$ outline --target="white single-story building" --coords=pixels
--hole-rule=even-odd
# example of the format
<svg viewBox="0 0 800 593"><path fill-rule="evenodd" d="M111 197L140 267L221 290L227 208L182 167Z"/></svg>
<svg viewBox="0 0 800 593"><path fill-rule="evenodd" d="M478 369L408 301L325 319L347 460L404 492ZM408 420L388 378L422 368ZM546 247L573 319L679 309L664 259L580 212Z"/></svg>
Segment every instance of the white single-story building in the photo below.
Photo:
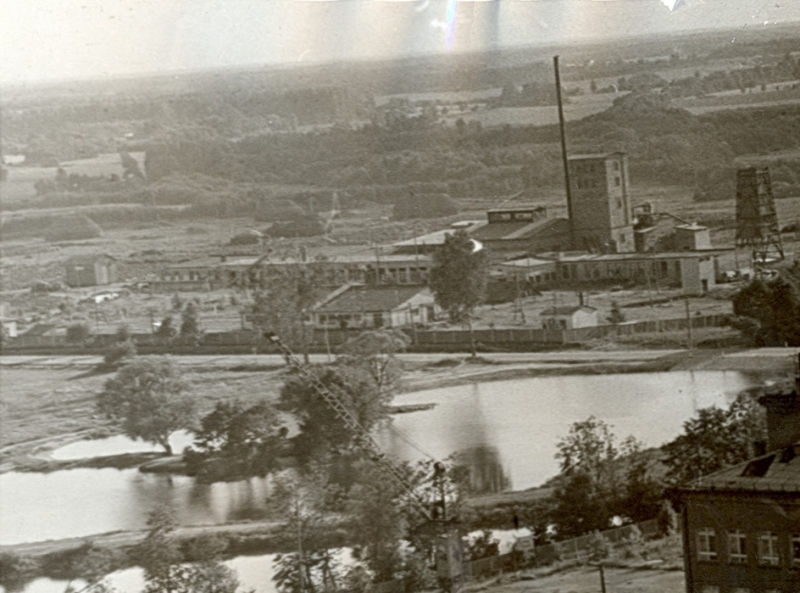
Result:
<svg viewBox="0 0 800 593"><path fill-rule="evenodd" d="M584 305L577 305L573 306L556 306L547 308L540 314L542 318L542 325L544 329L555 330L562 330L575 329L585 327L593 327L598 325L598 320L597 309Z"/></svg>
<svg viewBox="0 0 800 593"><path fill-rule="evenodd" d="M416 325L425 325L434 320L439 311L431 291L426 287L402 285L385 285L377 286L349 285L339 290L335 291L314 308L313 315L314 328L345 329L354 329L395 328Z"/></svg>

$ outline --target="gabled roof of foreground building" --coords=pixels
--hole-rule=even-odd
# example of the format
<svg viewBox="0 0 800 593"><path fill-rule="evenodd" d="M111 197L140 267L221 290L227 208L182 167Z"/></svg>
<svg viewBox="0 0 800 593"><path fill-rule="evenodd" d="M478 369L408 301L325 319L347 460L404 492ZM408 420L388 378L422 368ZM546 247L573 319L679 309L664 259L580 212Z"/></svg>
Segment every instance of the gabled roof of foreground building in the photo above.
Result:
<svg viewBox="0 0 800 593"><path fill-rule="evenodd" d="M418 286L396 285L374 286L350 285L319 305L315 310L319 312L343 312L347 313L372 312L384 312L396 309L406 303L421 292L430 295L429 289Z"/></svg>
<svg viewBox="0 0 800 593"><path fill-rule="evenodd" d="M777 493L800 493L800 395L798 395L798 381L794 386L780 383L763 388L759 403L767 409L767 421L769 437L768 452L749 460L701 477L680 490L687 492L709 492L754 493L764 492Z"/></svg>

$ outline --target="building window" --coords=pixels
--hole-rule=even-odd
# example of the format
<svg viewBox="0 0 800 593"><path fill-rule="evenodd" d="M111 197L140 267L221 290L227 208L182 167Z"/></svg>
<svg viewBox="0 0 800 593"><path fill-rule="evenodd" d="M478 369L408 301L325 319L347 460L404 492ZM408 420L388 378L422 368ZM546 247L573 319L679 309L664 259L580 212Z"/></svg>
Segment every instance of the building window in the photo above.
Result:
<svg viewBox="0 0 800 593"><path fill-rule="evenodd" d="M622 201L619 199L617 199L616 204L617 209L622 209Z"/></svg>
<svg viewBox="0 0 800 593"><path fill-rule="evenodd" d="M792 557L792 566L796 568L800 568L800 533L796 533L791 535Z"/></svg>
<svg viewBox="0 0 800 593"><path fill-rule="evenodd" d="M619 236L619 240L620 244L624 244L626 242L626 238L624 234L621 233Z"/></svg>
<svg viewBox="0 0 800 593"><path fill-rule="evenodd" d="M704 529L697 532L698 558L699 560L710 561L716 560L717 556L715 531L712 529Z"/></svg>
<svg viewBox="0 0 800 593"><path fill-rule="evenodd" d="M615 186L618 187L622 184L621 183L620 177L615 177Z"/></svg>
<svg viewBox="0 0 800 593"><path fill-rule="evenodd" d="M747 562L746 541L746 536L744 532L736 530L738 531L728 532L728 561L731 563L741 563L743 564Z"/></svg>
<svg viewBox="0 0 800 593"><path fill-rule="evenodd" d="M613 161L613 167L614 171L619 171L620 167L620 166L618 161Z"/></svg>
<svg viewBox="0 0 800 593"><path fill-rule="evenodd" d="M769 532L763 533L759 536L759 561L761 565L776 566L780 565L780 558L778 550L778 539L776 534Z"/></svg>

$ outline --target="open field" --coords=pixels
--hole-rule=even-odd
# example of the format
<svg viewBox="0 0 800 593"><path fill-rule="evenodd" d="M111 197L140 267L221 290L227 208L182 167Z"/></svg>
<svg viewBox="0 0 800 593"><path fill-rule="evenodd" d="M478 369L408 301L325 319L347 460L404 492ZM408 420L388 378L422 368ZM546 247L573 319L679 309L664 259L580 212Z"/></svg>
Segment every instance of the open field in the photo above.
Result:
<svg viewBox="0 0 800 593"><path fill-rule="evenodd" d="M44 179L54 180L58 167L47 167L27 166L23 165L8 166L8 179L4 182L2 190L2 202L7 205L22 201L37 195L33 185L38 181ZM93 158L65 161L59 164L68 174L74 174L92 176L108 176L112 174L122 175L123 171L118 153L106 153ZM134 152L130 155L139 162L141 168L144 164L144 152Z"/></svg>
<svg viewBox="0 0 800 593"><path fill-rule="evenodd" d="M534 125L536 126L558 124L558 117L557 106L511 107L502 107L464 112L451 112L443 119L453 125L460 118L467 122L476 121L485 127ZM616 98L628 94L623 92L615 94L589 94L570 97L564 106L564 116L569 121L578 120L593 114L599 113L608 109Z"/></svg>

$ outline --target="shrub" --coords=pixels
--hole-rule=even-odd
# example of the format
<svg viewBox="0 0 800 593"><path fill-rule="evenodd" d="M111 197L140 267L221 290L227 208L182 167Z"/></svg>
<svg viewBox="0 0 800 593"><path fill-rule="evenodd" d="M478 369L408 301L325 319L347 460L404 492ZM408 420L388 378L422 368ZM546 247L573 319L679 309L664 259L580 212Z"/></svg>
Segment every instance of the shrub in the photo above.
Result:
<svg viewBox="0 0 800 593"><path fill-rule="evenodd" d="M104 365L109 368L114 368L123 362L136 356L137 352L135 344L132 340L128 339L128 340L116 343L107 352L104 357Z"/></svg>
<svg viewBox="0 0 800 593"><path fill-rule="evenodd" d="M88 325L84 323L76 323L68 327L66 331L66 342L74 344L82 344L88 341L91 337L91 332Z"/></svg>

